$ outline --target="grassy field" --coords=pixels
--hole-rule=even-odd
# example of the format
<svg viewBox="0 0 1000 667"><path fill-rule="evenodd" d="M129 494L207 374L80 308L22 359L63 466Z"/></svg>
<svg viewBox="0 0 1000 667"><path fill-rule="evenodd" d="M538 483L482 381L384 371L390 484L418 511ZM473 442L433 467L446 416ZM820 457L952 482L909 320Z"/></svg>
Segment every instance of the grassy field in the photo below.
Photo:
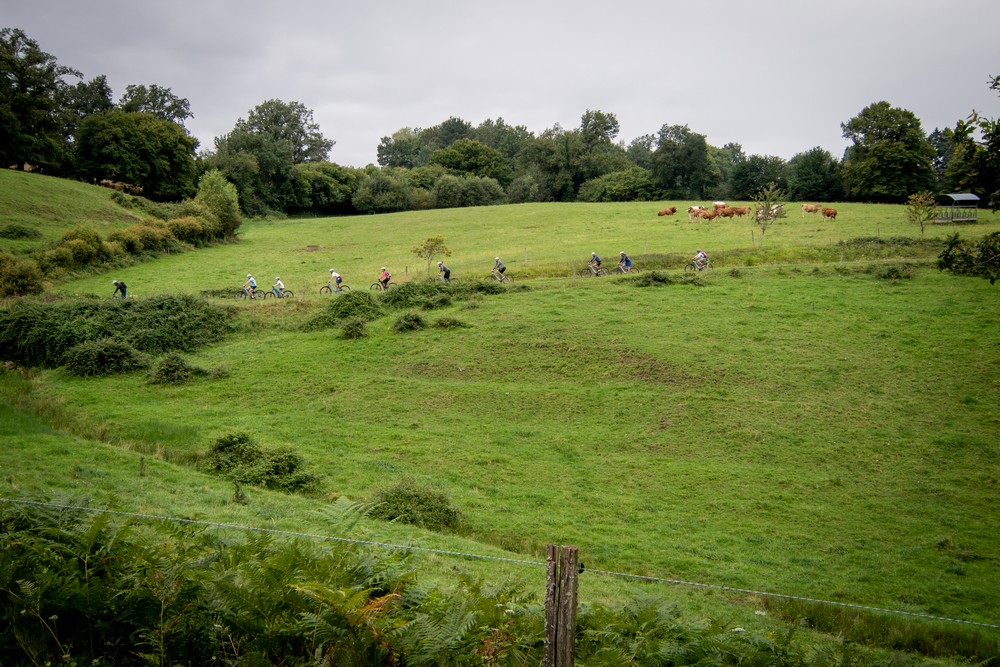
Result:
<svg viewBox="0 0 1000 667"><path fill-rule="evenodd" d="M837 246L862 237L919 237L899 207L843 204L835 224L801 217L796 208L768 231L763 250L748 221L705 225L655 217L662 203L525 205L349 218L250 222L242 240L53 285L53 295L110 294L111 277L127 280L132 295L236 289L249 271L265 286L275 274L300 295L294 302L237 303L235 335L188 358L199 367L228 367L228 377L173 386L149 385L141 374L98 379L76 379L61 370L2 373L4 496L88 498L126 509L327 533L323 502L254 491L249 507L231 503L232 486L190 470L216 436L245 431L265 446L292 446L324 477L323 498L365 501L379 488L407 477L444 490L467 519L459 535L431 535L403 526L364 524L366 533L460 550L539 559L547 542L579 545L586 567L853 603L1000 624L1000 410L1000 293L985 280L953 277L933 270L933 246ZM400 310L370 324L367 338L345 341L332 328L306 332L301 326L331 302L317 293L331 265L356 289L365 289L383 263L402 281L424 279L425 266L409 249L436 234L455 252L448 262L460 282L483 276L499 254L519 280L517 289L420 313L429 323L447 315L469 326L398 334L390 329ZM619 250L629 251L639 267L662 266L673 276L698 246L711 253L718 269L693 281L644 287L630 278L577 278L592 250L613 262ZM651 592L675 599L693 614L727 615L752 623L754 603L730 608L733 598L661 586ZM583 582L582 601L632 594L636 587L597 576ZM985 212L981 224L957 229L965 237L1000 229L1000 216ZM886 265L902 268L908 279L881 280ZM446 576L453 563L432 557L434 576ZM934 227L926 235L939 238L953 229ZM148 460L149 474L138 476L140 456Z"/></svg>

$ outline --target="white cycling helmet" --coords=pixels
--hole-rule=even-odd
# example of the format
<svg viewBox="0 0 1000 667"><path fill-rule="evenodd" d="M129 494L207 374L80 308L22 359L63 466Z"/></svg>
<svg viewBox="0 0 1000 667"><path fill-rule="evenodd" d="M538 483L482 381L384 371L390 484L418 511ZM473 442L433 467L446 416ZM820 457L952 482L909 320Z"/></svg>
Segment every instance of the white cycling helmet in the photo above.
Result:
<svg viewBox="0 0 1000 667"><path fill-rule="evenodd" d="M280 277L276 276L275 280L280 280Z"/></svg>
<svg viewBox="0 0 1000 667"><path fill-rule="evenodd" d="M251 274L248 273L246 276L247 278L251 278L252 277Z"/></svg>
<svg viewBox="0 0 1000 667"><path fill-rule="evenodd" d="M387 270L385 266L384 266L380 268L384 271Z"/></svg>
<svg viewBox="0 0 1000 667"><path fill-rule="evenodd" d="M620 251L620 255L624 255L626 254L625 251Z"/></svg>
<svg viewBox="0 0 1000 667"><path fill-rule="evenodd" d="M112 284L117 285L118 283L118 281L113 279Z"/></svg>
<svg viewBox="0 0 1000 667"><path fill-rule="evenodd" d="M495 261L499 261L499 257L495 257Z"/></svg>
<svg viewBox="0 0 1000 667"><path fill-rule="evenodd" d="M441 266L442 264L443 266L443 262L439 260L438 262L437 260L437 265Z"/></svg>
<svg viewBox="0 0 1000 667"><path fill-rule="evenodd" d="M331 268L329 269L330 273L334 273L335 272L334 268Z"/></svg>

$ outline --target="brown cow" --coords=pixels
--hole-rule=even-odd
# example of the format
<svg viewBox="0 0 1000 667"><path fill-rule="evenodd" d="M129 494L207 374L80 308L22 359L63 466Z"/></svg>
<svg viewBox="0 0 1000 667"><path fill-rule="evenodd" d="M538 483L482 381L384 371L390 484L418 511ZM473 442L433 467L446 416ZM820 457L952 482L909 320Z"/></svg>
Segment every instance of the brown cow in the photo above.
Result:
<svg viewBox="0 0 1000 667"><path fill-rule="evenodd" d="M706 220L710 222L719 216L719 210L711 210L703 209L697 213L698 217L702 220Z"/></svg>
<svg viewBox="0 0 1000 667"><path fill-rule="evenodd" d="M719 210L724 209L728 207L726 202L722 201L714 201L712 206L714 210L718 211Z"/></svg>
<svg viewBox="0 0 1000 667"><path fill-rule="evenodd" d="M726 207L716 210L718 214L723 217L730 218L734 217L736 214L736 209L733 207Z"/></svg>
<svg viewBox="0 0 1000 667"><path fill-rule="evenodd" d="M820 210L820 206L818 205L807 204L803 204L801 208L802 212L802 217L804 218L805 213L815 214Z"/></svg>
<svg viewBox="0 0 1000 667"><path fill-rule="evenodd" d="M830 219L835 220L837 216L837 210L834 208L823 208L821 212L821 216L823 220Z"/></svg>
<svg viewBox="0 0 1000 667"><path fill-rule="evenodd" d="M750 211L750 206L741 206L739 207L733 207L734 212L737 217L742 217L745 215L749 215Z"/></svg>
<svg viewBox="0 0 1000 667"><path fill-rule="evenodd" d="M663 209L658 212L658 216L666 216L675 214L677 210L676 207L672 207Z"/></svg>

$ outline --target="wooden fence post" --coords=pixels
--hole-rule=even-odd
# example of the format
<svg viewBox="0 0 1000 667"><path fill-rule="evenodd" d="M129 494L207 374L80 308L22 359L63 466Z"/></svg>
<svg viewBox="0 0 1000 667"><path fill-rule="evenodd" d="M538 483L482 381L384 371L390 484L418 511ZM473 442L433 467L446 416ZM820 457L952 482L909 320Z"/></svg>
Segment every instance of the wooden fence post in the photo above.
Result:
<svg viewBox="0 0 1000 667"><path fill-rule="evenodd" d="M556 544L548 544L546 552L545 618L544 625L545 632L544 649L544 658L543 663L544 667L556 667L556 637L558 613L558 569L557 548Z"/></svg>
<svg viewBox="0 0 1000 667"><path fill-rule="evenodd" d="M578 592L578 548L574 546L563 546L557 562L557 546L550 543L547 547L546 567L547 571L545 601L546 608L545 615L544 667L572 667L574 663L576 611Z"/></svg>

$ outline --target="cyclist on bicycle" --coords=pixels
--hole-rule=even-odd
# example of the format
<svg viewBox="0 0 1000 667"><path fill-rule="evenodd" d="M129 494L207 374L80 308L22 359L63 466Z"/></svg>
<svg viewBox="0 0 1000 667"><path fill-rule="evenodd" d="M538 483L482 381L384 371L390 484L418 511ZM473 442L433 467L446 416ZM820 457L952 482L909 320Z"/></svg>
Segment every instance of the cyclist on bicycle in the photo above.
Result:
<svg viewBox="0 0 1000 667"><path fill-rule="evenodd" d="M285 287L280 278L276 276L276 281L272 289L278 298L284 298Z"/></svg>
<svg viewBox="0 0 1000 667"><path fill-rule="evenodd" d="M247 290L249 294L251 299L255 299L256 282L252 275L248 273L247 276L247 280L242 287Z"/></svg>
<svg viewBox="0 0 1000 667"><path fill-rule="evenodd" d="M383 289L387 288L389 282L391 278L391 275L388 271L385 266L381 267L381 272L377 281L382 285Z"/></svg>
<svg viewBox="0 0 1000 667"><path fill-rule="evenodd" d="M443 277L443 278L446 283L450 283L450 274L451 272L449 268L443 264L443 262L439 260L437 264L439 268L439 272Z"/></svg>
<svg viewBox="0 0 1000 667"><path fill-rule="evenodd" d="M592 252L592 256L588 264L593 268L595 272L599 272L601 267L602 260L597 254L596 252Z"/></svg>
<svg viewBox="0 0 1000 667"><path fill-rule="evenodd" d="M693 260L698 270L703 269L705 264L708 260L707 254L700 249L698 249L695 256L694 256Z"/></svg>
<svg viewBox="0 0 1000 667"><path fill-rule="evenodd" d="M124 299L126 298L127 285L122 281L113 280L113 284L115 285L115 290L114 295L117 295L120 291L121 295L121 298Z"/></svg>
<svg viewBox="0 0 1000 667"><path fill-rule="evenodd" d="M494 270L498 272L502 278L506 270L506 266L502 262L499 257L495 257L495 263Z"/></svg>
<svg viewBox="0 0 1000 667"><path fill-rule="evenodd" d="M620 251L620 257L619 266L623 267L623 270L628 274L631 270L632 264L631 260L625 252L626 251Z"/></svg>
<svg viewBox="0 0 1000 667"><path fill-rule="evenodd" d="M332 268L328 271L330 271L331 281L334 283L336 291L340 291L342 290L341 286L342 282L342 276L338 273Z"/></svg>

